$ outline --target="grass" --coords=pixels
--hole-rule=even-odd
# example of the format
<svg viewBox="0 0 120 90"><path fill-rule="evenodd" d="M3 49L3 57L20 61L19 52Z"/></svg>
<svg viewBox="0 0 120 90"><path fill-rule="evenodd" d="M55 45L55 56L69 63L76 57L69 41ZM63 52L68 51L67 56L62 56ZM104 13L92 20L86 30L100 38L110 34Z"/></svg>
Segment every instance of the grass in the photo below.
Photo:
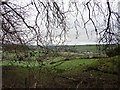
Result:
<svg viewBox="0 0 120 90"><path fill-rule="evenodd" d="M57 61L53 64L52 64L49 62L48 61L44 62L45 66L44 64L43 66L39 68L39 64L35 62L29 62L29 63L24 61L23 63L22 60L19 64L19 62L10 62L12 63L11 65L9 61L4 61L3 63L3 85L4 85L5 82L8 86L8 83L13 84L11 83L15 84L16 82L16 86L14 87L26 87L25 82L26 78L30 78L29 82L31 83L28 85L31 86L34 84L35 80L33 76L35 75L40 80L39 83L42 83L37 86L42 87L56 87L56 85L59 86L60 88L62 84L62 88L64 85L64 87L68 87L73 86L71 82L69 85L68 81L70 81L59 77L60 74L60 76L67 75L71 76L74 70L77 74L78 68L79 70L82 65L83 65L83 66L88 64L93 63L91 62L95 60L80 59L67 61L61 61L59 60L63 58L57 57L59 58L54 60L54 61L56 60ZM26 66L29 65L31 64L31 66L29 67ZM56 83L58 84L55 85L55 83ZM56 81L60 80L59 81L59 82ZM33 82L30 82L31 80ZM61 85L58 85L60 84L61 82ZM8 87L6 86L4 86L4 87ZM13 78L14 75L14 80ZM12 85L10 85L11 86L12 88ZM27 82L28 84L28 81ZM66 85L67 83L67 86Z"/></svg>
<svg viewBox="0 0 120 90"><path fill-rule="evenodd" d="M8 55L10 56L5 60L1 62L0 61L0 66L3 66L3 86L6 87L33 87L33 86L37 80L38 84L37 85L38 88L48 88L55 87L53 88L60 87L69 87L76 88L77 85L79 85L79 87L103 87L117 87L118 77L119 68L118 67L120 62L119 59L120 57L118 56L110 58L90 59L91 58L85 59L86 58L81 59L79 54L77 53L65 52L60 55L54 57L52 56L47 56L45 61L39 63L35 61L37 56L39 56L39 54L35 51L37 54L31 58L30 59L28 58L23 61L15 61L14 58L15 54L13 53ZM96 49L92 46L91 50ZM22 52L20 55L22 56ZM78 48L80 49L79 45ZM74 47L77 48L77 47L78 46Z"/></svg>
<svg viewBox="0 0 120 90"><path fill-rule="evenodd" d="M51 61L45 61L43 66L42 67L38 67L38 62L36 65L36 62L21 62L21 64L20 64L17 62L7 66L8 62L4 62L3 69L3 85L5 84L8 85L8 83L13 84L11 83L15 84L15 86L9 85L12 87L27 87L25 84L26 78L27 80L27 85L31 88L34 84L36 80L34 77L34 75L36 76L39 83L38 85L39 89L41 86L42 88L49 87L47 88L54 87L76 87L79 82L81 82L80 87L85 87L85 82L86 82L88 87L117 87L118 77L118 67L117 63L119 63L119 57L106 58L100 59L77 59L65 61L60 57L57 58L59 59L55 58L54 61L56 63L52 63L51 65ZM27 65L30 64L34 67L29 67L23 65ZM73 81L75 80L73 79L77 80L77 83ZM3 86L5 87L10 87L8 86ZM13 78L14 75L14 80ZM91 81L92 79L92 83ZM65 78L66 77L68 78ZM29 82L31 83L28 83Z"/></svg>
<svg viewBox="0 0 120 90"><path fill-rule="evenodd" d="M92 52L96 52L97 50L96 45L69 45L67 46L55 46L59 49L62 50L66 50L70 51L68 50L73 51L71 50L75 51L80 52L85 52L89 51ZM54 46L52 47L51 45L51 48L54 48Z"/></svg>
<svg viewBox="0 0 120 90"><path fill-rule="evenodd" d="M88 70L94 70L101 71L105 73L109 73L118 74L119 70L118 71L119 67L119 62L120 64L119 56L114 56L116 57L109 58L105 58L99 59L95 62L94 62L91 64L86 66L85 68Z"/></svg>
<svg viewBox="0 0 120 90"><path fill-rule="evenodd" d="M96 60L92 59L76 59L78 60L74 59L76 60L72 60L60 62L53 64L52 67L54 67L54 68L57 72L58 73L71 74L69 73L74 74L78 73L78 70L80 73L81 68L85 65L87 65L92 63Z"/></svg>
<svg viewBox="0 0 120 90"><path fill-rule="evenodd" d="M2 66L4 67L8 66L6 67L22 67L27 69L28 68L34 68L38 69L40 67L43 73L44 72L50 72L58 74L65 74L69 75L67 74L76 75L79 71L80 73L81 68L86 65L90 64L96 61L95 59L78 59L70 60L66 61L62 60L62 57L57 57L59 58L56 58L52 61L54 62L48 61L44 61L44 62L39 64L38 62L28 61L30 62L26 61L20 61L22 62L16 61L17 62L11 61L3 61Z"/></svg>

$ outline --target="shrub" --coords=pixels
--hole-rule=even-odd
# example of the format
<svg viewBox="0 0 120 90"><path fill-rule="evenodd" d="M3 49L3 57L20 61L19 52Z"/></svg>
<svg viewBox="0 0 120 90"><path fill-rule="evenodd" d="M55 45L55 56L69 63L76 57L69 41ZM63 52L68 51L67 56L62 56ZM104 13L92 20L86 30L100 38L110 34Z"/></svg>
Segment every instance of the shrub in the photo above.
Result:
<svg viewBox="0 0 120 90"><path fill-rule="evenodd" d="M118 46L116 47L111 49L107 49L106 51L106 55L109 57L111 57L115 56L120 55L120 46Z"/></svg>

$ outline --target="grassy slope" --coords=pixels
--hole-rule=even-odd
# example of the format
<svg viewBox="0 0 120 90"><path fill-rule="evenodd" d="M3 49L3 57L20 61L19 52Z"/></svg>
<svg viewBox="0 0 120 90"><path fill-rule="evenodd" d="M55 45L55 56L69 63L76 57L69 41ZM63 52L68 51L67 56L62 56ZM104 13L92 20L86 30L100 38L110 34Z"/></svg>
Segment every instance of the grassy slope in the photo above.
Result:
<svg viewBox="0 0 120 90"><path fill-rule="evenodd" d="M80 59L66 60L68 61L62 60L62 57L58 57L53 60L51 61L44 61L42 66L44 70L44 68L46 68L50 69L54 71L59 73L59 69L60 70L64 72L70 71L73 70L75 71L86 65L90 64L96 61L95 59ZM38 68L42 65L37 62L29 61L30 62L26 61L20 61L22 62L16 61L17 62L11 61L3 61L2 64L3 67L7 67L8 66L13 67L11 66L17 67L32 68L36 68L34 67Z"/></svg>
<svg viewBox="0 0 120 90"><path fill-rule="evenodd" d="M78 51L83 52L85 51L96 52L97 48L96 49L96 45L76 45L75 47Z"/></svg>
<svg viewBox="0 0 120 90"><path fill-rule="evenodd" d="M45 88L46 87L80 87L105 87L109 88L112 87L117 87L118 85L118 69L119 57L112 57L114 58L99 59L101 60L87 59L74 60L66 61L58 61L53 63L49 62L44 62L45 65L42 66L42 68L34 67L35 68L21 67L23 65L22 63L20 67L18 66L11 65L11 68L6 65L4 65L3 70L3 83L5 83L7 85L13 83L16 86L12 85L8 85L10 86L17 87L26 87L25 85L25 81L27 77L27 85L29 85L31 87L33 86L36 80L32 77L35 75L39 81L37 82L39 82L37 86ZM28 84L28 81L29 82L31 83ZM14 75L14 80L13 78ZM5 86L7 87L9 86Z"/></svg>
<svg viewBox="0 0 120 90"><path fill-rule="evenodd" d="M39 64L35 62L21 62L23 61L19 62L21 63L12 61L13 62L5 61L3 63L3 86L6 87L33 87L33 86L37 80L38 82L37 87L47 88L48 87L68 87L66 88L75 87L109 87L107 88L113 87L117 87L118 85L118 74L119 70L118 69L119 57L106 58L100 59L74 59L66 60L62 57L61 56L56 58L51 58L51 60L43 62L42 68L41 66L39 69ZM74 47L80 52L85 51L90 51L95 52L96 50L95 45L87 46L78 46L80 45ZM12 57L15 55L10 55L8 56ZM72 57L77 56L79 55L73 55ZM73 47L75 46L70 46L70 48ZM31 60L33 60L32 58Z"/></svg>
<svg viewBox="0 0 120 90"><path fill-rule="evenodd" d="M64 49L70 49L77 50L79 52L84 52L88 51L92 52L96 52L97 48L96 45L69 45L67 46L57 46L57 48Z"/></svg>

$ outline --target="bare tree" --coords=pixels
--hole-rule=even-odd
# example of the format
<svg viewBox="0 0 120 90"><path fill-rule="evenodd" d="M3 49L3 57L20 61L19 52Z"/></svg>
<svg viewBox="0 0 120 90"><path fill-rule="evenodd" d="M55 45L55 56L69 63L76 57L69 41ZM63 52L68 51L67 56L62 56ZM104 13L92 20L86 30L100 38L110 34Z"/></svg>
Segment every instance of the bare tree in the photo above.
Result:
<svg viewBox="0 0 120 90"><path fill-rule="evenodd" d="M67 6L68 4L67 8L64 1L62 0L31 0L28 4L21 6L19 6L10 0L6 2L4 1L1 2L2 27L2 34L3 32L2 38L2 42L11 42L24 44L35 43L39 46L40 45L44 46L49 45L55 43L57 44L65 42L68 30L70 29L72 25L76 31L76 37L77 39L79 33L79 29L82 28L85 30L88 37L89 39L89 34L88 32L90 28L94 29L94 30L99 37L98 43L102 43L101 42L107 45L112 44L119 44L120 42L120 35L118 34L117 33L117 29L120 21L119 20L119 16L118 12L115 12L112 6L112 3L108 0L104 1L106 2L104 3L98 0L87 0L83 1L75 0L69 0ZM28 17L31 18L31 21L28 19L26 15L30 15ZM71 20L69 22L68 18L69 19ZM25 9L29 8L28 9L28 10ZM72 19L69 18L74 18Z"/></svg>
<svg viewBox="0 0 120 90"><path fill-rule="evenodd" d="M10 43L17 44L27 45L32 44L38 44L36 45L42 47L47 51L46 53L48 52L48 48L46 46L53 44L64 44L65 41L67 37L67 32L72 28L75 30L76 34L76 39L79 35L79 29L81 29L85 30L88 37L89 39L89 31L92 27L96 33L99 37L98 42L101 43L101 42L108 46L108 45L113 44L120 44L120 36L117 32L120 21L119 17L120 17L119 13L114 11L112 5L111 7L112 3L108 0L106 0L105 3L102 2L98 0L83 0L85 1L79 0L69 0L66 4L64 0L32 0L27 3L22 3L21 5L17 4L18 3L13 0L14 1L10 0L6 1L1 1L0 6L1 8L0 13L2 18L1 22L2 30L0 34L0 36L2 44L7 44L5 43L12 44ZM40 61L47 57L46 54L42 56L40 57L38 61ZM37 82L33 85L36 87ZM36 77L33 78L37 81L36 78ZM34 74L34 69L33 72Z"/></svg>
<svg viewBox="0 0 120 90"><path fill-rule="evenodd" d="M43 45L47 45L51 43L55 42L55 38L57 37L61 40L63 36L65 40L66 30L66 27L65 16L60 7L61 6L58 6L57 2L51 1L51 0L46 1L46 0L42 2L40 0L36 1L34 0L27 4L27 5L22 7L14 4L10 2L3 2L1 3L2 9L1 7L2 21L2 33L3 31L2 42L8 41L6 42L12 42L16 43L17 42L23 44L24 44L28 43L32 41L37 43L37 45L41 44ZM25 11L26 7L31 7L35 12L35 17L33 18L32 25L28 24L30 22L26 20L26 16L25 16L27 11L26 10ZM56 29L59 29L60 33L55 35L55 32L52 31ZM62 41L63 43L64 41L64 40ZM24 27L25 26L27 27ZM23 27L25 28L22 28ZM24 30L25 29L27 30Z"/></svg>

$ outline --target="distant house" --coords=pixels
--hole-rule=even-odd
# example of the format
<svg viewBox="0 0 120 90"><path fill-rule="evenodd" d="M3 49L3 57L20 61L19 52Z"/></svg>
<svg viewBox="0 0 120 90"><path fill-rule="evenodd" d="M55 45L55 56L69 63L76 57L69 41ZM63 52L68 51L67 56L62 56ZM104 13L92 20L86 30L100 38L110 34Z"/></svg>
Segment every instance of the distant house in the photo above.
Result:
<svg viewBox="0 0 120 90"><path fill-rule="evenodd" d="M88 52L83 52L84 54L89 55L93 55L93 52L87 51Z"/></svg>

